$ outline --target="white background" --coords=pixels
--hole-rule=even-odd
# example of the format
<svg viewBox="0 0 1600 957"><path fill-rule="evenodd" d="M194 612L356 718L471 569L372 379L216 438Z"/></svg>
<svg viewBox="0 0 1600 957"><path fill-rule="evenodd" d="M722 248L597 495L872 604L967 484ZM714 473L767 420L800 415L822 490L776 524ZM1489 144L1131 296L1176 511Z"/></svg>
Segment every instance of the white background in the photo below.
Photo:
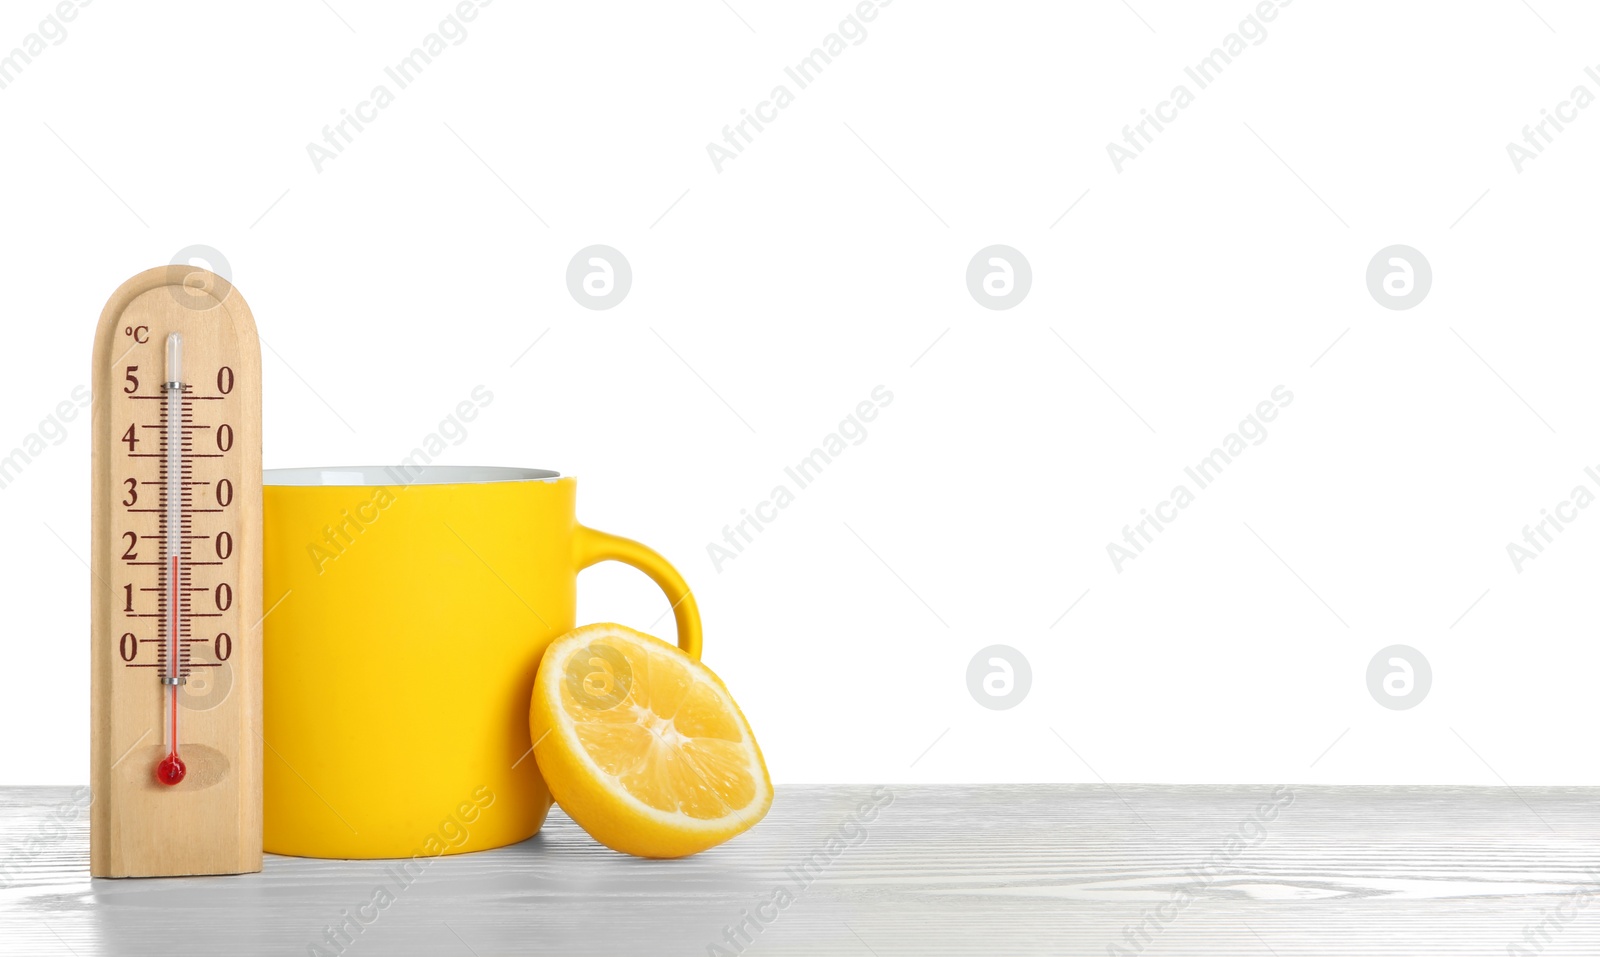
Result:
<svg viewBox="0 0 1600 957"><path fill-rule="evenodd" d="M106 298L126 278L197 242L221 249L265 339L265 456L268 467L396 462L480 383L496 397L444 462L548 467L579 476L582 520L648 542L674 560L696 589L705 618L705 657L742 701L778 781L1081 781L1600 784L1593 739L1600 508L1588 510L1518 574L1505 549L1596 466L1596 171L1600 106L1589 108L1519 175L1505 148L1600 65L1600 12L1572 0L1393 3L1298 1L1120 175L1105 153L1253 8L1248 2L894 3L721 174L705 153L853 8L846 0L527 5L499 0L319 174L305 151L452 10L449 2L98 3L0 91L0 281L5 289L9 398L0 409L0 451L10 450L89 374L92 328ZM68 783L88 779L88 416L0 492L4 579L3 783ZM1105 550L1280 383L1295 398L1255 445L1119 575ZM823 476L719 574L705 551L880 383L895 399ZM604 566L583 575L580 617L651 626L666 603L636 571ZM1433 264L1433 291L1411 311L1381 309L1364 285L1368 259L1394 242L1418 247ZM581 309L563 282L568 259L594 242L617 247L633 264L633 291L611 311ZM981 309L964 286L968 259L994 242L1016 246L1033 264L1033 290L1010 311ZM1019 648L1033 665L1031 694L1008 712L979 708L965 685L968 659L994 642ZM1376 650L1398 642L1428 656L1434 687L1419 707L1391 712L1368 695L1365 671ZM24 39L53 8L43 0L13 0L0 9L0 53Z"/></svg>

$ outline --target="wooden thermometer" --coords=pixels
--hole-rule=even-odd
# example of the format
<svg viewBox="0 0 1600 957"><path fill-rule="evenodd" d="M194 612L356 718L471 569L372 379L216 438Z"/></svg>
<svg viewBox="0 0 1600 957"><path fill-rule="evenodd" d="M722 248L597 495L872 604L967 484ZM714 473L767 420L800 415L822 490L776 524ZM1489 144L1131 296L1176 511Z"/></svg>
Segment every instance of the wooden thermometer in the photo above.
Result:
<svg viewBox="0 0 1600 957"><path fill-rule="evenodd" d="M262 527L260 358L255 322L243 298L224 278L185 264L141 272L114 293L101 315L95 341L93 378L91 873L98 878L259 872L262 863L261 708Z"/></svg>

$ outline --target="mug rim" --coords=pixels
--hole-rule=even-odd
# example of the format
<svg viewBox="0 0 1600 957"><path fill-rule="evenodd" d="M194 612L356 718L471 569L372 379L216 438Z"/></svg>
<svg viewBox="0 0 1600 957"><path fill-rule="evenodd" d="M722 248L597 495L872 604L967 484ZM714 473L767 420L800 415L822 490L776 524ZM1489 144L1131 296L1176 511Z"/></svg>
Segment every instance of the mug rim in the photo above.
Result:
<svg viewBox="0 0 1600 957"><path fill-rule="evenodd" d="M416 465L361 466L276 468L263 470L263 487L371 487L401 485L485 484L507 482L552 482L561 478L561 473L552 470L498 466Z"/></svg>

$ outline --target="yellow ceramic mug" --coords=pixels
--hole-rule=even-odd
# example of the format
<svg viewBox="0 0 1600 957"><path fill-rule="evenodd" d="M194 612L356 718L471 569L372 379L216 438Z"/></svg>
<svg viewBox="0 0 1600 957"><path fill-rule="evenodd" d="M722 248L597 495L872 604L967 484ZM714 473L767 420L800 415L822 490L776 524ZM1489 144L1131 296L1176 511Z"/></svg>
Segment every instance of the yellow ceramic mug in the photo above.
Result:
<svg viewBox="0 0 1600 957"><path fill-rule="evenodd" d="M417 857L485 849L522 841L538 831L552 802L532 757L528 713L536 667L548 643L574 627L577 571L608 558L636 566L655 581L674 605L679 645L698 658L701 632L696 602L679 574L659 554L636 542L586 528L575 521L575 480L545 470L426 466L267 470L264 485L264 790L264 848L270 852L311 857L366 858Z"/></svg>

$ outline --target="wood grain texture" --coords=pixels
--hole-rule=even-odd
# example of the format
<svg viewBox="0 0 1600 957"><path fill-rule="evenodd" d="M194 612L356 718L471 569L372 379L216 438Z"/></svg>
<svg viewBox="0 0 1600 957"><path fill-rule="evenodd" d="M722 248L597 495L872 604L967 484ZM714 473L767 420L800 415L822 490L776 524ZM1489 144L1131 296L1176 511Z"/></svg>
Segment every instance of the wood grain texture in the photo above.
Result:
<svg viewBox="0 0 1600 957"><path fill-rule="evenodd" d="M597 846L557 809L539 836L509 848L432 860L403 888L391 862L323 861L269 856L259 875L126 881L90 880L82 803L87 789L61 788L0 788L0 941L6 954L151 955L174 953L284 954L329 953L385 955L612 954L707 954L728 928L759 907L772 917L742 950L745 954L940 955L944 954L1227 955L1594 954L1600 943L1600 789L1298 787L1258 838L1247 824L1274 795L1272 787L897 786L871 822L852 824L871 786L782 787L766 821L727 845L679 862L634 860ZM339 950L326 942L326 928L364 906L374 919ZM793 875L808 855L823 861L804 887ZM1240 848L1219 866L1231 837L1243 834ZM369 906L380 887L393 898L383 907ZM771 904L779 887L793 895L781 909ZM1192 898L1181 908L1172 903L1178 887Z"/></svg>
<svg viewBox="0 0 1600 957"><path fill-rule="evenodd" d="M259 347L253 316L237 289L217 275L184 264L146 270L122 285L108 301L96 331L93 378L91 641L91 751L93 872L100 876L223 874L259 870L261 863L261 389ZM167 576L165 501L166 343L169 332L183 333L185 515L180 637L186 638L178 738L188 774L171 787L156 782L153 768L167 753L166 689L160 683L166 652Z"/></svg>

